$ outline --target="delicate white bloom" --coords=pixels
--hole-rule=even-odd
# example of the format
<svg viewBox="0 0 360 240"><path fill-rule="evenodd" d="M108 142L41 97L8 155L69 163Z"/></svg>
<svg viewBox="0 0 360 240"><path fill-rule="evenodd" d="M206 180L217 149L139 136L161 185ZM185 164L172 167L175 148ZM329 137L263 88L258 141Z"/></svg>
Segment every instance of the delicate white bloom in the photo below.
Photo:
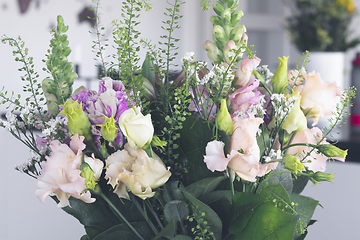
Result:
<svg viewBox="0 0 360 240"><path fill-rule="evenodd" d="M7 121L11 124L16 124L17 120L16 115L12 114L14 113L8 112L6 114Z"/></svg>
<svg viewBox="0 0 360 240"><path fill-rule="evenodd" d="M186 52L184 57L182 59L183 62L188 62L192 61L194 56L194 52Z"/></svg>
<svg viewBox="0 0 360 240"><path fill-rule="evenodd" d="M274 74L268 69L268 65L264 65L260 66L256 68L255 67L255 71L256 71L261 74L264 78L264 80L266 84L270 83L271 79L272 78Z"/></svg>

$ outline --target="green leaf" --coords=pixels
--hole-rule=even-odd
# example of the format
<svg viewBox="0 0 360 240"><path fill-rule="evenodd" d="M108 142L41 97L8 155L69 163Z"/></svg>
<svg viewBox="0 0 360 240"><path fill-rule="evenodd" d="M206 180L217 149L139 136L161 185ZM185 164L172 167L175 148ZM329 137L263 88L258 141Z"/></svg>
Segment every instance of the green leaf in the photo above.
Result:
<svg viewBox="0 0 360 240"><path fill-rule="evenodd" d="M174 200L167 203L164 208L164 214L167 221L170 222L171 220L175 220L178 222L180 222L186 219L189 215L189 210L186 203L182 201L178 200Z"/></svg>
<svg viewBox="0 0 360 240"><path fill-rule="evenodd" d="M264 188L265 186L274 185L280 185L286 190L287 194L291 194L293 190L293 181L291 173L280 173L282 174L277 174L269 178L266 182L264 181L260 184L259 188ZM284 168L282 164L279 164L277 168L269 174L272 174L284 171L288 171L288 170Z"/></svg>
<svg viewBox="0 0 360 240"><path fill-rule="evenodd" d="M291 201L295 204L295 208L296 212L300 215L300 219L299 220L296 228L297 232L296 231L296 236L298 236L305 233L308 225L310 222L316 207L319 203L319 201L313 199L308 197L297 194L291 194L290 197Z"/></svg>
<svg viewBox="0 0 360 240"><path fill-rule="evenodd" d="M293 239L295 230L300 215L293 213L292 209L288 210L290 202L290 200L284 188L278 185L273 185L263 189L260 194L255 194L244 192L234 195L233 200L233 221L229 229L230 232L235 235L232 239L245 239L249 240L268 239L266 240L275 239Z"/></svg>
<svg viewBox="0 0 360 240"><path fill-rule="evenodd" d="M211 231L213 232L213 239L216 240L220 240L222 235L222 224L221 220L215 211L210 208L210 207L194 197L190 194L184 190L182 191L186 199L188 200L192 207L193 211L200 211L204 214L203 218L207 223L206 227L207 226L209 226ZM202 225L205 229L205 227L202 222L200 225Z"/></svg>
<svg viewBox="0 0 360 240"><path fill-rule="evenodd" d="M180 132L180 155L179 160L183 161L188 168L188 172L185 177L184 182L183 180L185 186L203 179L209 177L220 176L223 174L219 172L211 172L206 166L203 160L205 154L205 150L207 143L213 140L213 133L211 129L206 121L202 119L196 119L196 117L188 117L183 123L183 127ZM228 138L223 132L220 139L226 143L230 142Z"/></svg>
<svg viewBox="0 0 360 240"><path fill-rule="evenodd" d="M296 176L298 177L293 180L293 191L291 192L299 194L303 191L307 184L309 180L307 176Z"/></svg>
<svg viewBox="0 0 360 240"><path fill-rule="evenodd" d="M83 235L80 239L81 240L90 240L88 236L87 235Z"/></svg>
<svg viewBox="0 0 360 240"><path fill-rule="evenodd" d="M192 238L188 236L184 235L178 235L176 236L170 240L192 240Z"/></svg>
<svg viewBox="0 0 360 240"><path fill-rule="evenodd" d="M152 240L156 240L160 238L161 240L164 237L168 239L173 239L174 236L177 230L177 225L174 219L170 221L160 233L155 236Z"/></svg>
<svg viewBox="0 0 360 240"><path fill-rule="evenodd" d="M139 239L139 237L125 224L119 224L107 230L96 236L93 240L118 240L120 235L122 240L123 239ZM153 236L153 234L147 223L144 221L142 222L133 222L131 223L144 239L148 239L151 236Z"/></svg>
<svg viewBox="0 0 360 240"><path fill-rule="evenodd" d="M226 177L224 176L219 176L221 177L206 178L196 182L186 187L186 191L196 198L209 193L213 191Z"/></svg>
<svg viewBox="0 0 360 240"><path fill-rule="evenodd" d="M145 59L142 65L142 69L141 72L142 76L149 80L154 87L155 85L155 66L153 62L147 54L145 58Z"/></svg>

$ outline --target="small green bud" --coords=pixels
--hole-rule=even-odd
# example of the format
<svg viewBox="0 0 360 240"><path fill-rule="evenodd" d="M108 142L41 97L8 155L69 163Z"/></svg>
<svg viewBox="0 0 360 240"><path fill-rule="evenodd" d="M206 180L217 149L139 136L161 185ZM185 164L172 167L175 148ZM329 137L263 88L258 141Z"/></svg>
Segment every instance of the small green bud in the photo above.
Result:
<svg viewBox="0 0 360 240"><path fill-rule="evenodd" d="M241 10L236 10L232 12L231 15L231 26L233 27L237 26L240 22L241 18L244 14Z"/></svg>
<svg viewBox="0 0 360 240"><path fill-rule="evenodd" d="M273 87L274 91L274 93L282 93L289 83L288 80L288 76L287 67L288 57L283 56L281 59L279 56L279 65L274 75L271 80L271 83Z"/></svg>
<svg viewBox="0 0 360 240"><path fill-rule="evenodd" d="M219 129L224 131L227 135L231 135L233 132L233 122L231 118L230 114L228 111L227 104L225 99L222 99L221 102L220 110L217 115L215 121Z"/></svg>
<svg viewBox="0 0 360 240"><path fill-rule="evenodd" d="M290 95L286 95L288 100L290 97L295 97L298 99L294 101L294 105L291 109L286 118L282 126L282 129L286 130L288 134L290 134L294 132L298 132L307 129L307 120L300 106L301 98L300 92L296 91L292 91L294 92Z"/></svg>
<svg viewBox="0 0 360 240"><path fill-rule="evenodd" d="M226 45L227 41L226 40L225 32L224 28L219 25L215 25L212 30L213 35L213 39L217 44L218 42L220 46L222 46Z"/></svg>
<svg viewBox="0 0 360 240"><path fill-rule="evenodd" d="M85 178L85 185L86 185L88 189L90 189L94 190L97 184L94 179L94 172L88 163L84 162L80 165L81 174L80 172L80 176L84 178Z"/></svg>
<svg viewBox="0 0 360 240"><path fill-rule="evenodd" d="M224 8L222 4L218 2L214 2L213 7L213 9L217 15L221 16L223 11L224 11Z"/></svg>
<svg viewBox="0 0 360 240"><path fill-rule="evenodd" d="M236 42L240 41L242 39L243 35L246 31L246 27L243 25L239 25L235 27L231 30L230 35L230 40L232 40Z"/></svg>
<svg viewBox="0 0 360 240"><path fill-rule="evenodd" d="M45 95L46 97L49 94L53 93L54 95L57 91L56 92L56 88L57 90L55 82L52 79L46 78L42 81L42 88Z"/></svg>
<svg viewBox="0 0 360 240"><path fill-rule="evenodd" d="M77 133L84 136L87 140L91 140L91 136L89 132L90 128L90 122L87 116L83 110L82 109L82 103L80 103L78 107L77 104L77 100L71 102L69 98L63 105L59 105L64 108L60 113L67 117L68 119L68 126L70 134L73 135Z"/></svg>
<svg viewBox="0 0 360 240"><path fill-rule="evenodd" d="M215 44L209 40L208 40L204 43L203 47L207 52L207 54L210 60L213 62L219 61L219 56L218 58L219 50Z"/></svg>
<svg viewBox="0 0 360 240"><path fill-rule="evenodd" d="M222 19L218 16L212 16L211 15L210 20L213 24L214 25L220 25L221 26L223 24Z"/></svg>
<svg viewBox="0 0 360 240"><path fill-rule="evenodd" d="M157 136L155 135L154 134L151 142L151 146L155 147L159 147L164 148L167 144L167 142L165 141L159 140L161 139Z"/></svg>
<svg viewBox="0 0 360 240"><path fill-rule="evenodd" d="M231 18L231 11L229 9L225 9L222 13L221 15L225 23L226 24L230 24Z"/></svg>
<svg viewBox="0 0 360 240"><path fill-rule="evenodd" d="M46 96L47 104L48 109L53 116L57 115L59 112L59 108L58 101L55 95L53 94L49 94Z"/></svg>
<svg viewBox="0 0 360 240"><path fill-rule="evenodd" d="M333 181L334 176L335 175L321 172L312 172L312 173L309 177L309 178L314 184L318 184L318 182L328 181L331 182Z"/></svg>
<svg viewBox="0 0 360 240"><path fill-rule="evenodd" d="M321 144L323 145L319 145L317 149L323 154L328 157L331 158L335 157L339 157L345 159L347 155L347 151L349 150L343 150L331 144Z"/></svg>
<svg viewBox="0 0 360 240"><path fill-rule="evenodd" d="M298 172L302 172L305 168L304 166L296 156L292 155L286 155L283 161L284 163L284 167L289 170L293 172L295 172L296 175Z"/></svg>
<svg viewBox="0 0 360 240"><path fill-rule="evenodd" d="M104 123L102 124L96 125L98 126L102 127L101 128L100 132L102 137L106 140L110 142L113 142L117 136L119 131L119 130L116 125L116 122L113 116L112 115L109 119L108 117L104 115L105 119Z"/></svg>

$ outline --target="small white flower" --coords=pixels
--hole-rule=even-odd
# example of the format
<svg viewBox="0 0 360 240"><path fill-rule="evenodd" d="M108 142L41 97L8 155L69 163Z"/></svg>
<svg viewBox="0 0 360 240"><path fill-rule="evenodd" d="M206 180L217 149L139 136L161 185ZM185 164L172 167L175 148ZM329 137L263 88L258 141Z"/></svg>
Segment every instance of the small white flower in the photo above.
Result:
<svg viewBox="0 0 360 240"><path fill-rule="evenodd" d="M183 56L182 61L187 62L189 62L193 60L194 52L186 52L184 58Z"/></svg>

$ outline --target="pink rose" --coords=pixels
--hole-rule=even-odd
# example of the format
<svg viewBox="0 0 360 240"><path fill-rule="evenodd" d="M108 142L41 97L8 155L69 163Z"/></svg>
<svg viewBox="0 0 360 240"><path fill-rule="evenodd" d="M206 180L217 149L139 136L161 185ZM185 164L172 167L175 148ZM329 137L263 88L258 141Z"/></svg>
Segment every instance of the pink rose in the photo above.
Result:
<svg viewBox="0 0 360 240"><path fill-rule="evenodd" d="M328 115L333 115L332 112L336 110L336 97L342 95L343 91L337 86L335 82L329 83L322 80L319 73L312 72L308 74L304 74L305 84L294 88L295 91L299 91L301 96L301 102L300 104L307 118L313 118L314 121L313 126L317 124L319 118Z"/></svg>
<svg viewBox="0 0 360 240"><path fill-rule="evenodd" d="M35 193L42 203L49 194L54 193L60 202L59 201L58 207L64 207L69 205L68 198L71 196L80 199L85 202L88 203L94 202L95 200L88 191L84 192L86 188L85 183L85 179L80 176L80 168L82 155L82 151L87 146L83 143L84 137L76 134L71 137L70 148L67 144L62 144L57 140L51 141L50 146L52 153L50 156L46 157L47 161L42 163L42 171L37 180L37 189Z"/></svg>

